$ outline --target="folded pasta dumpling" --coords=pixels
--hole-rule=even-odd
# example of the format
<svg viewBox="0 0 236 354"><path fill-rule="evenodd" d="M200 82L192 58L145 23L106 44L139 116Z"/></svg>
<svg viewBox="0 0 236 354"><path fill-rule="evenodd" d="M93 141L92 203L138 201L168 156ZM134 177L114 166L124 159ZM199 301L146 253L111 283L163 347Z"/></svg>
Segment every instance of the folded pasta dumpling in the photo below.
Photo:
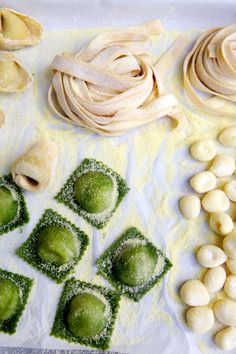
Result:
<svg viewBox="0 0 236 354"><path fill-rule="evenodd" d="M26 88L32 80L31 76L28 72L14 56L6 52L2 52L4 53L0 53L0 92L4 92L8 93L15 92L19 92L25 90Z"/></svg>
<svg viewBox="0 0 236 354"><path fill-rule="evenodd" d="M10 50L13 49L17 49L25 46L34 45L40 41L43 29L41 24L39 22L32 18L16 11L11 9L6 8L2 8L0 11L1 18L0 35L0 49Z"/></svg>

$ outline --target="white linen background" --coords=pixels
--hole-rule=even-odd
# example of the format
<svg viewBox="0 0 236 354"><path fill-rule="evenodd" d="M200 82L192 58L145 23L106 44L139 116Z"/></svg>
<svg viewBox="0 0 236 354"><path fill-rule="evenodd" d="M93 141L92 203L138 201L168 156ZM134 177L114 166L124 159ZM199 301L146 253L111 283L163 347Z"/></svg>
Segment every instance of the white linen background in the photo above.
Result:
<svg viewBox="0 0 236 354"><path fill-rule="evenodd" d="M18 230L0 237L0 267L23 274L35 279L35 284L32 295L21 320L16 334L11 337L0 333L0 346L20 346L53 349L76 349L83 348L49 336L62 286L58 286L14 255L15 250L28 236L45 208L52 207L66 216L90 236L90 245L88 250L76 272L76 276L88 281L93 281L96 273L95 260L127 226L132 225L132 220L126 218L128 208L136 208L142 217L138 225L147 236L164 251L168 252L165 241L169 231L173 227L181 220L178 210L176 219L157 217L159 212L155 211L156 221L150 220L152 202L150 202L153 184L161 185L167 196L173 193L172 188L165 179L165 138L158 149L158 155L153 162L153 166L149 166L148 159L149 150L143 151L149 168L147 182L142 188L135 185L136 177L144 175L144 165L139 164L133 153L133 144L136 139L144 139L142 145L145 150L150 128L143 127L121 137L111 140L111 152L103 150L104 139L81 129L55 119L55 128L52 121L48 122L48 128L57 135L57 129L68 131L78 143L75 147L76 152L71 161L67 149L67 142L65 138L64 150L60 150L60 159L58 168L61 172L52 189L36 195L29 193L25 194L31 218L30 222L23 228L23 234ZM235 1L146 1L140 0L120 1L38 0L2 0L0 6L13 8L35 17L44 25L45 32L81 28L123 26L135 24L155 18L159 18L166 29L185 30L195 27L203 29L235 22L236 6ZM168 277L154 289L138 304L123 300L118 318L110 350L141 354L173 354L186 353L197 354L202 352L196 342L196 336L191 334L184 326L180 315L184 307L176 303L169 295L166 286ZM118 170L127 180L131 190L105 231L97 231L67 208L57 204L52 198L76 166L89 155L103 161L116 170L116 159L120 160ZM47 106L46 95L50 82L50 74L45 75L45 71L49 66L54 55L63 51L63 43L57 43L54 48L46 48L43 44L39 44L38 59L35 63L31 61L35 48L27 48L14 53L30 70L34 72L39 84L38 101L30 89L23 94L0 98L0 104L7 114L7 127L0 130L0 174L8 173L11 162L29 146L29 141L37 138L38 116L45 120L43 107ZM196 264L187 255L180 266L183 280L194 275ZM187 158L187 150L182 148L176 156L174 168L174 175L178 176L179 161ZM161 308L160 316L150 320L146 317L151 305ZM126 314L136 313L133 326L125 327ZM79 48L82 43L73 37L71 47ZM211 353L220 353L211 342ZM182 188L182 180L176 180L176 188ZM154 122L155 129L163 124ZM174 209L178 205L172 201Z"/></svg>

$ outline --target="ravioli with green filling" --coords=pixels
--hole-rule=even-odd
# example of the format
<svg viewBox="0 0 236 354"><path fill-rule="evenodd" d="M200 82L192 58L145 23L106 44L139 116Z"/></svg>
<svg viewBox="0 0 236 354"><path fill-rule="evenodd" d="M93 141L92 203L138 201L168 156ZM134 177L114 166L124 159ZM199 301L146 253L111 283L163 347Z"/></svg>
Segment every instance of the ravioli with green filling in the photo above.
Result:
<svg viewBox="0 0 236 354"><path fill-rule="evenodd" d="M139 301L166 273L172 265L168 258L147 239L142 235L140 231L133 227L131 227L119 237L97 261L97 265L100 273L113 285L121 292L135 301Z"/></svg>
<svg viewBox="0 0 236 354"><path fill-rule="evenodd" d="M16 332L17 325L19 321L27 302L33 282L32 280L24 276L14 273L13 273L0 269L0 331L5 333L12 334Z"/></svg>
<svg viewBox="0 0 236 354"><path fill-rule="evenodd" d="M66 282L59 302L53 327L51 333L55 337L67 340L67 341L84 345L104 350L108 348L114 325L117 313L119 308L120 294L112 290L77 280L73 278Z"/></svg>
<svg viewBox="0 0 236 354"><path fill-rule="evenodd" d="M59 202L64 204L83 217L94 226L98 228L103 228L107 223L129 190L125 180L118 174L101 162L93 159L85 159L69 178L64 186L55 198Z"/></svg>
<svg viewBox="0 0 236 354"><path fill-rule="evenodd" d="M23 225L29 221L29 215L26 206L23 194L21 190L14 182L11 176L7 175L0 178L0 235L6 233L15 229Z"/></svg>
<svg viewBox="0 0 236 354"><path fill-rule="evenodd" d="M51 209L47 209L41 218L29 237L17 251L17 255L46 275L50 278L60 284L74 269L83 255L88 245L88 236L82 231L69 221Z"/></svg>

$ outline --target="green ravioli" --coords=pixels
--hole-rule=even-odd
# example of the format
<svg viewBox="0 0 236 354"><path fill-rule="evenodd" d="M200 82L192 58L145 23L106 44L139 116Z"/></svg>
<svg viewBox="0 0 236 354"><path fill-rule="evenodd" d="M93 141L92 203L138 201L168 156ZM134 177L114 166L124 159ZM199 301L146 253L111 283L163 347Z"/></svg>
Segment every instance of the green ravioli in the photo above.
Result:
<svg viewBox="0 0 236 354"><path fill-rule="evenodd" d="M10 280L6 279L0 279L0 321L2 321L6 320L12 316L12 314L16 311L19 300L19 290L15 283Z"/></svg>
<svg viewBox="0 0 236 354"><path fill-rule="evenodd" d="M48 226L41 230L39 234L38 251L38 255L43 261L58 265L62 265L68 262L77 256L78 249L75 237L73 235L67 228L59 226Z"/></svg>
<svg viewBox="0 0 236 354"><path fill-rule="evenodd" d="M157 261L157 255L154 249L150 248L146 245L138 245L132 246L132 245L125 248L115 257L113 269L115 277L120 281L126 285L130 286L134 286L141 285L148 281L152 277L154 273Z"/></svg>
<svg viewBox="0 0 236 354"><path fill-rule="evenodd" d="M32 280L24 276L14 273L10 272L0 269L0 331L5 333L12 334L16 332L17 325L19 321L27 302L33 282Z"/></svg>
<svg viewBox="0 0 236 354"><path fill-rule="evenodd" d="M17 203L13 198L12 194L10 190L3 186L1 187L0 188L0 211L1 209L0 218L0 226L6 225L7 224L13 219L14 219L17 213L17 209L18 209Z"/></svg>
<svg viewBox="0 0 236 354"><path fill-rule="evenodd" d="M27 240L23 243L17 251L17 255L58 283L61 283L74 269L83 255L88 245L88 236L73 224L65 218L51 209L47 209L44 213Z"/></svg>
<svg viewBox="0 0 236 354"><path fill-rule="evenodd" d="M7 175L0 178L0 235L6 233L15 229L23 225L29 221L29 215L26 206L23 194L21 190L14 182L11 175Z"/></svg>
<svg viewBox="0 0 236 354"><path fill-rule="evenodd" d="M97 261L97 265L100 273L113 285L121 292L135 301L139 301L166 273L172 265L162 252L158 249L134 227L131 227L120 236Z"/></svg>
<svg viewBox="0 0 236 354"><path fill-rule="evenodd" d="M87 293L77 295L71 300L67 316L67 322L69 329L75 336L88 337L94 336L102 331L106 323L105 311L106 307L104 303L95 296L91 294Z"/></svg>
<svg viewBox="0 0 236 354"><path fill-rule="evenodd" d="M64 204L69 207L85 219L94 226L98 228L103 228L116 210L124 197L128 192L129 189L124 179L118 174L101 162L94 159L85 159L77 169L72 174L55 198L59 202Z"/></svg>
<svg viewBox="0 0 236 354"><path fill-rule="evenodd" d="M76 201L83 207L83 209L90 213L100 213L107 209L111 206L113 192L114 188L112 180L109 176L101 172L91 171L80 176L77 180L74 188Z"/></svg>
<svg viewBox="0 0 236 354"><path fill-rule="evenodd" d="M77 343L103 350L108 349L119 306L120 294L112 290L77 280L73 278L66 281L57 309L55 318L51 334L52 336L66 340L72 343Z"/></svg>

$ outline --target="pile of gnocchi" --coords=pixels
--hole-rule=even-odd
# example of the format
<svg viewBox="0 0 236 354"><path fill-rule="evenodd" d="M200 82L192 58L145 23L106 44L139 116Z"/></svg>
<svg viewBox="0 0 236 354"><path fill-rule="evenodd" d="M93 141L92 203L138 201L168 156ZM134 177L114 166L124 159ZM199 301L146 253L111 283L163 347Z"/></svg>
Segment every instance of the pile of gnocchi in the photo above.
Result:
<svg viewBox="0 0 236 354"><path fill-rule="evenodd" d="M215 338L215 342L218 347L224 350L231 350L236 347L236 228L231 217L227 212L232 204L236 202L236 179L231 179L222 186L218 187L216 186L222 182L219 179L227 177L236 176L236 169L235 160L232 156L226 155L217 155L216 148L214 141L206 139L195 142L191 147L190 152L193 158L202 162L210 162L211 164L208 170L198 173L191 178L189 182L192 188L199 195L193 194L185 195L180 200L179 204L181 212L186 219L196 219L199 215L202 208L209 216L208 220L210 228L217 234L224 237L223 241L222 248L209 244L204 245L197 251L197 259L200 265L207 269L202 282L199 280L190 280L184 283L180 290L180 296L184 303L189 306L186 313L186 321L188 326L197 334L204 333L210 330L214 324L215 318L226 327L216 334ZM236 147L236 124L226 128L222 131L218 138L221 143L228 147ZM212 306L210 304L210 295L222 290L224 291L225 297L214 302Z"/></svg>

